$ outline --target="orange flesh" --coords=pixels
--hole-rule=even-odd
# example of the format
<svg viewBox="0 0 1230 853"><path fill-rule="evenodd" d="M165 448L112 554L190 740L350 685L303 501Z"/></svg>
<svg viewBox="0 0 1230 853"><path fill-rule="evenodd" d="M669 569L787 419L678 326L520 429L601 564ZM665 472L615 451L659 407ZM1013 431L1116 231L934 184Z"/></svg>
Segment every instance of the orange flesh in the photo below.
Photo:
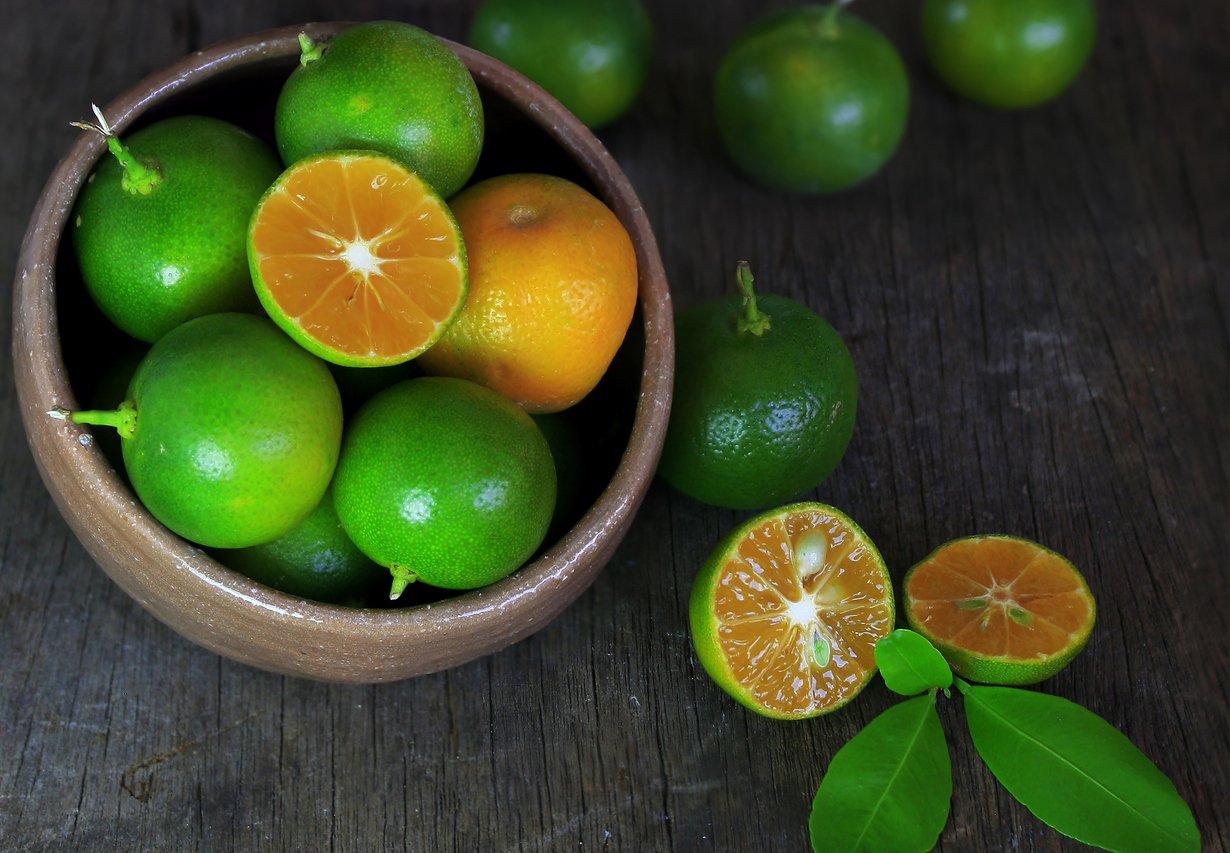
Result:
<svg viewBox="0 0 1230 853"><path fill-rule="evenodd" d="M1094 604L1087 588L1062 557L1025 541L987 538L956 541L940 549L914 570L908 582L907 597L915 618L936 638L981 656L1020 659L1045 658L1063 651L1074 638L1087 631Z"/></svg>
<svg viewBox="0 0 1230 853"><path fill-rule="evenodd" d="M860 689L874 669L873 647L892 627L892 597L880 564L855 531L839 518L816 511L803 511L775 517L743 538L716 578L713 604L719 643L734 678L763 706L784 714L802 714L842 704Z"/></svg>
<svg viewBox="0 0 1230 853"><path fill-rule="evenodd" d="M443 202L429 191L415 174L380 156L349 155L303 162L286 173L258 211L251 235L259 276L274 303L306 335L328 349L355 358L384 360L417 354L436 338L440 329L453 316L463 298L465 276L460 239Z"/></svg>

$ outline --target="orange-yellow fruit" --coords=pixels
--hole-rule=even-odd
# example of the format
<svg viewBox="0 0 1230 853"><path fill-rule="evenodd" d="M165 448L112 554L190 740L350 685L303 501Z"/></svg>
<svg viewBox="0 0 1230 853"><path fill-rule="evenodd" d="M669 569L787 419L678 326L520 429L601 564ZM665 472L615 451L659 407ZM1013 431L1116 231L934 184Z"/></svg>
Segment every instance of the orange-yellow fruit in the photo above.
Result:
<svg viewBox="0 0 1230 853"><path fill-rule="evenodd" d="M532 413L555 412L575 404L596 386L621 344L634 312L638 282L635 252L629 236L615 215L598 199L568 180L546 175L518 174L489 179L460 192L450 203L463 236L469 260L469 296L458 318L418 361L428 373L464 378L494 389Z"/></svg>

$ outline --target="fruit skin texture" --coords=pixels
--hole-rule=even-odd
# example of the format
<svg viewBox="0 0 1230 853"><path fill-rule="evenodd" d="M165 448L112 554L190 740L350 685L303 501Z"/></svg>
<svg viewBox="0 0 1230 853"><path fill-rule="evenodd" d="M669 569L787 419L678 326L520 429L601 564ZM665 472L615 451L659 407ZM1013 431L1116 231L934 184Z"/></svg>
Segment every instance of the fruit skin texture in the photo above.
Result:
<svg viewBox="0 0 1230 853"><path fill-rule="evenodd" d="M126 333L151 343L188 319L212 313L258 309L248 273L246 242L248 221L258 200L282 170L275 156L262 142L236 126L205 116L177 116L160 121L128 136L123 143L139 161L158 170L162 180L145 195L122 188L124 171L113 155L105 154L81 191L74 220L73 241L86 288L107 318Z"/></svg>
<svg viewBox="0 0 1230 853"><path fill-rule="evenodd" d="M477 11L469 36L470 46L508 64L547 90L585 124L594 129L609 123L628 110L643 86L649 70L653 39L652 24L639 0L487 0Z"/></svg>
<svg viewBox="0 0 1230 853"><path fill-rule="evenodd" d="M905 130L910 93L905 69L895 48L880 32L849 13L823 6L805 6L769 14L746 30L723 57L716 76L714 94L717 123L725 147L738 166L752 178L771 187L805 193L829 193L855 185L877 172L892 156Z"/></svg>
<svg viewBox="0 0 1230 853"><path fill-rule="evenodd" d="M426 584L451 589L470 589L490 584L519 568L542 542L554 509L556 489L555 472L547 442L528 415L494 392L460 379L426 377L403 382L377 394L357 412L349 424L334 482L335 505L344 529L358 547L380 566L406 568Z"/></svg>
<svg viewBox="0 0 1230 853"><path fill-rule="evenodd" d="M736 509L752 509L780 503L820 484L842 459L853 431L857 401L857 382L853 362L841 338L823 318L791 299L774 295L757 296L758 308L771 318L771 327L760 336L738 330L737 324L744 307L740 296L732 295L684 310L676 316L677 364L672 412L658 472L665 481L696 500Z"/></svg>
<svg viewBox="0 0 1230 853"><path fill-rule="evenodd" d="M721 650L718 635L718 625L711 605L720 571L727 560L730 552L748 533L764 523L766 516L793 511L813 509L838 517L862 538L885 573L885 586L890 614L895 613L891 581L888 577L882 558L871 540L853 520L839 510L827 504L811 502L780 507L757 515L731 531L710 553L694 580L689 599L689 619L694 649L705 671L715 683L740 704L761 715L775 719L790 720L824 715L845 706L860 693L872 679L873 669L858 690L839 703L804 716L784 714L760 704L734 676ZM889 632L893 628L890 619Z"/></svg>
<svg viewBox="0 0 1230 853"><path fill-rule="evenodd" d="M955 93L986 106L1003 109L1029 108L1045 103L1062 93L1083 69L1096 41L1096 10L1091 0L927 0L922 4L921 25L924 44L930 63L937 74Z"/></svg>
<svg viewBox="0 0 1230 853"><path fill-rule="evenodd" d="M638 280L635 250L621 223L603 203L577 185L555 176L522 174L497 177L478 183L459 194L449 203L463 234L469 262L469 294L460 314L436 344L417 359L428 374L462 377L494 389L532 413L550 413L570 407L591 391L608 368L627 332L636 304Z"/></svg>
<svg viewBox="0 0 1230 853"><path fill-rule="evenodd" d="M294 70L278 97L275 114L275 136L284 161L290 165L311 154L344 149L376 150L392 157L416 172L443 197L451 196L467 182L478 161L484 134L483 110L474 80L456 55L438 39L417 27L398 22L380 21L357 25L338 34L325 44L322 56Z"/></svg>
<svg viewBox="0 0 1230 853"><path fill-rule="evenodd" d="M990 540L1019 541L1017 537L999 535L962 537L942 545L909 570L902 581L902 592L905 603L904 609L909 627L923 636L938 649L956 673L971 681L985 684L1018 686L1038 683L1056 674L1067 666L1084 648L1092 631L1097 608L1086 581L1073 564L1049 549L1044 549L1068 565L1088 595L1090 603L1095 609L1086 628L1064 652L1037 663L1015 659L1000 658L983 655L967 650L934 636L922 621L916 618L910 599L909 591L911 578L920 566L930 561L937 552L957 542ZM1037 543L1029 542L1030 546L1039 547Z"/></svg>
<svg viewBox="0 0 1230 853"><path fill-rule="evenodd" d="M367 592L383 580L384 572L365 556L346 535L338 519L330 490L304 521L283 536L271 542L245 549L220 552L218 556L223 563L257 581L289 594L327 603L363 605Z"/></svg>
<svg viewBox="0 0 1230 853"><path fill-rule="evenodd" d="M297 346L266 319L244 314L216 314L188 321L160 339L139 366L127 391L137 410L136 434L123 442L123 460L136 492L151 514L178 535L208 547L241 548L272 541L298 525L319 503L329 483L338 455L343 423L337 388L324 364Z"/></svg>

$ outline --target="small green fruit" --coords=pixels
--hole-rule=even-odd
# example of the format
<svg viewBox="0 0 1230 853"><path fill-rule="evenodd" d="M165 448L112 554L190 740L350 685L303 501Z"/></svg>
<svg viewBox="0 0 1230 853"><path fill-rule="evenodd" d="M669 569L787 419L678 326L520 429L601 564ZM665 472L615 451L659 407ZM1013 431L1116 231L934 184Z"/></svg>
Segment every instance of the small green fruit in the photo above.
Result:
<svg viewBox="0 0 1230 853"><path fill-rule="evenodd" d="M523 411L495 392L465 380L427 376L403 382L377 394L358 411L349 424L334 483L335 506L341 523L355 544L374 561L389 568L395 579L390 597L397 598L408 583L415 580L446 589L470 589L490 584L519 568L542 542L555 506L556 480L550 450L541 432Z"/></svg>

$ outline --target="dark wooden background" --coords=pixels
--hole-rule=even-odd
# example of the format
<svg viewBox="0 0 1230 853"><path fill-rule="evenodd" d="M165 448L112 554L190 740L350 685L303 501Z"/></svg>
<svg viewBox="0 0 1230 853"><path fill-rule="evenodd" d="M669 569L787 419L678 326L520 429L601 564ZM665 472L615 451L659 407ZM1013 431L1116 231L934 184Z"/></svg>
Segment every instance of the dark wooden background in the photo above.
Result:
<svg viewBox="0 0 1230 853"><path fill-rule="evenodd" d="M922 64L913 2L860 2L856 11L883 28L903 52L914 86L909 128L896 159L866 187L828 199L795 198L756 188L729 169L716 142L709 87L720 51L765 3L650 2L659 37L651 79L636 110L602 135L636 186L656 228L677 306L727 291L736 259L750 259L764 287L808 302L846 337L858 366L862 394L855 437L843 464L816 494L848 511L879 544L896 577L938 543L966 533L1008 532L1036 538L1070 556L1085 572L1099 601L1099 622L1085 653L1041 689L1081 702L1119 727L1167 773L1194 808L1207 850L1230 845L1228 587L1230 199L1230 15L1224 2L1103 1L1098 49L1078 85L1054 105L1021 115L992 113L950 98ZM146 614L107 580L68 531L38 479L16 415L6 323L0 334L0 812L0 849L21 850L804 850L810 801L831 755L892 699L878 681L844 712L799 724L759 719L731 701L706 678L691 651L685 612L691 578L708 549L744 515L699 505L655 483L628 539L598 583L550 627L506 651L449 672L383 687L331 686L257 672L192 646ZM463 39L473 3L6 0L0 39L0 111L5 127L0 167L0 269L12 271L26 219L43 182L76 133L67 123L183 53L249 31L309 19L396 17ZM972 754L955 699L940 703L957 775L943 851L1077 849L1014 804Z"/></svg>

